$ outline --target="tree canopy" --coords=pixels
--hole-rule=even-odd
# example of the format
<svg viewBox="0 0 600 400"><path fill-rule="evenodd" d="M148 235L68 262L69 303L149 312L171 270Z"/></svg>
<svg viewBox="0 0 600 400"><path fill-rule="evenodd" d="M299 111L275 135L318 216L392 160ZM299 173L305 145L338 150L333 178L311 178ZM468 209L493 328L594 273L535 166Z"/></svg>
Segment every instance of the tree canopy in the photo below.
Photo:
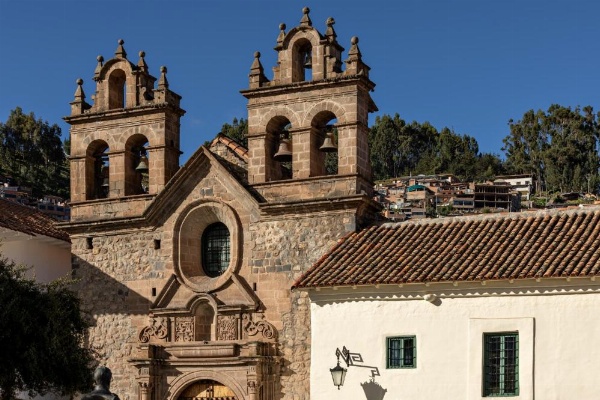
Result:
<svg viewBox="0 0 600 400"><path fill-rule="evenodd" d="M234 118L231 124L227 123L222 124L221 133L234 140L239 143L245 147L247 147L248 120L242 118L238 119Z"/></svg>
<svg viewBox="0 0 600 400"><path fill-rule="evenodd" d="M565 192L576 191L597 193L600 183L599 169L600 163L599 150L600 132L598 118L591 106L571 108L553 104L546 112L529 110L517 121L509 120L510 133L504 139L504 146L507 168L514 173L526 173L533 172L539 185L538 190L557 192Z"/></svg>
<svg viewBox="0 0 600 400"><path fill-rule="evenodd" d="M20 107L16 107L10 114L5 123L0 122L0 174L9 176L19 185L31 187L33 195L38 197L44 194L53 194L69 199L69 170L65 152L61 138L61 128L56 124L51 124L41 119L36 119L34 113L25 114Z"/></svg>
<svg viewBox="0 0 600 400"><path fill-rule="evenodd" d="M414 174L441 174L446 173L453 174L466 181L487 179L504 172L503 164L499 156L488 153L480 153L478 144L474 137L458 134L448 128L444 128L440 131L427 122L421 123L414 121L408 124L397 113L393 117L386 115L376 117L375 122L371 128L369 140L372 165L375 179L377 180Z"/></svg>
<svg viewBox="0 0 600 400"><path fill-rule="evenodd" d="M93 360L91 351L84 346L84 335L89 325L80 312L80 301L68 287L66 281L59 281L46 285L39 284L25 276L26 269L5 258L0 254L0 324L0 344L0 384L0 398L4 400L14 399L18 391L27 391L32 395L37 393L42 394L49 391L65 394L88 390L91 385Z"/></svg>

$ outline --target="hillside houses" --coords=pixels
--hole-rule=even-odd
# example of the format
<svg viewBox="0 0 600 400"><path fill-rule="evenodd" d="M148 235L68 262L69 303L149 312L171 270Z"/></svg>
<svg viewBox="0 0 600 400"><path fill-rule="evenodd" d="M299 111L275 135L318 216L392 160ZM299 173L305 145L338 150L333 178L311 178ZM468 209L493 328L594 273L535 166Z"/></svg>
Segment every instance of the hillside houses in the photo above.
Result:
<svg viewBox="0 0 600 400"><path fill-rule="evenodd" d="M382 182L375 185L375 200L381 203L384 207L383 213L386 218L399 221L407 219L414 219L451 214L456 215L472 213L496 211L520 211L523 200L529 202L531 198L532 175L524 175L499 176L492 182L479 183L469 182L461 182L456 176L449 174L442 175L424 175L395 178L389 182Z"/></svg>

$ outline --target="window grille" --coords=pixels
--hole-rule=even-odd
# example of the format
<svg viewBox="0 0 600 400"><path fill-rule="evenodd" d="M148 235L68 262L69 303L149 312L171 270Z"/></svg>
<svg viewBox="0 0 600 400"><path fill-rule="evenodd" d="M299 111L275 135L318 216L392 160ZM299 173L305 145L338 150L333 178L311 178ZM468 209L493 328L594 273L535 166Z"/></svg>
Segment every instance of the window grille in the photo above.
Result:
<svg viewBox="0 0 600 400"><path fill-rule="evenodd" d="M518 333L513 332L511 333L496 333L484 334L484 355L483 372L484 376L483 395L486 397L515 396L519 394L518 370L519 358L519 352Z"/></svg>
<svg viewBox="0 0 600 400"><path fill-rule="evenodd" d="M416 368L416 336L403 336L401 337L393 337L387 338L387 368Z"/></svg>
<svg viewBox="0 0 600 400"><path fill-rule="evenodd" d="M222 223L214 223L206 228L202 237L202 266L205 273L210 277L216 277L220 275L228 268L230 261L230 235L226 226Z"/></svg>

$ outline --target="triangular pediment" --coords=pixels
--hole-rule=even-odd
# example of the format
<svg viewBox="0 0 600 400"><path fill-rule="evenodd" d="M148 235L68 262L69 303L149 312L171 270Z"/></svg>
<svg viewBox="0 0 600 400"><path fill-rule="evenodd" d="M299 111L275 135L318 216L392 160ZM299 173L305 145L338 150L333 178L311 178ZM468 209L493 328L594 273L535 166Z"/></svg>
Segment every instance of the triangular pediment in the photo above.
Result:
<svg viewBox="0 0 600 400"><path fill-rule="evenodd" d="M154 222L163 222L187 199L194 196L212 196L215 191L214 185L218 185L233 198L239 199L252 207L257 207L263 200L245 184L244 179L234 172L226 159L215 155L207 148L202 145L181 168L169 182L164 189L150 204L144 214L147 219Z"/></svg>
<svg viewBox="0 0 600 400"><path fill-rule="evenodd" d="M173 273L159 293L150 310L152 314L170 313L191 312L194 305L198 300L204 299L208 299L215 304L218 309L231 309L250 310L254 311L260 309L260 302L249 287L241 278L236 275L232 275L227 284L215 292L207 293L196 292L178 280L176 275Z"/></svg>

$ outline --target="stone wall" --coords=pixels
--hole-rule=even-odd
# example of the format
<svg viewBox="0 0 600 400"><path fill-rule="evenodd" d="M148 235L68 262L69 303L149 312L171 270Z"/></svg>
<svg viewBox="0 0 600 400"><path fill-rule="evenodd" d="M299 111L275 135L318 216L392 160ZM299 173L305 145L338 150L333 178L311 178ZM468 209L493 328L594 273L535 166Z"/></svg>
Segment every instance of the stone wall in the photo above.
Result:
<svg viewBox="0 0 600 400"><path fill-rule="evenodd" d="M257 294L264 304L266 319L272 322L279 331L279 350L282 357L281 380L281 399L309 399L310 357L310 315L309 302L305 293L290 290L295 280L323 255L333 247L338 240L354 226L354 215L350 211L338 213L327 213L291 215L279 220L262 221L250 227L253 245L251 256L248 261L252 268L252 272L257 282Z"/></svg>
<svg viewBox="0 0 600 400"><path fill-rule="evenodd" d="M137 398L136 370L126 361L135 355L138 334L141 328L148 324L148 312L151 304L156 298L152 293L160 293L167 279L173 272L173 234L174 222L188 203L195 201L201 191L195 190L195 195L183 199L178 211L158 229L141 229L73 237L74 271L84 302L84 308L94 320L89 339L100 364L109 366L114 371L112 390L124 400ZM290 288L296 279L324 254L332 248L340 237L354 227L355 219L352 210L332 213L299 214L259 219L252 223L245 209L256 207L249 204L242 206L235 196L220 196L224 188L215 175L210 174L200 187L211 181L214 195L228 198L241 215L244 242L239 276L250 284L256 284L256 294L264 308L265 319L274 325L278 331L278 351L282 358L280 399L309 399L310 341L310 316L309 303L305 293L291 292ZM155 239L160 239L160 249L155 249Z"/></svg>
<svg viewBox="0 0 600 400"><path fill-rule="evenodd" d="M149 306L153 300L152 288L159 290L170 273L167 266L170 255L167 248L154 249L154 239L158 237L157 232L139 230L93 236L91 240L93 248L88 248L89 236L76 236L72 238L73 264L73 276L77 281L77 287L83 302L83 309L92 321L92 327L89 334L89 343L95 352L99 364L108 366L113 371L113 381L111 390L119 395L122 400L137 398L137 386L134 369L126 362L132 356L136 343L139 326L146 324Z"/></svg>

